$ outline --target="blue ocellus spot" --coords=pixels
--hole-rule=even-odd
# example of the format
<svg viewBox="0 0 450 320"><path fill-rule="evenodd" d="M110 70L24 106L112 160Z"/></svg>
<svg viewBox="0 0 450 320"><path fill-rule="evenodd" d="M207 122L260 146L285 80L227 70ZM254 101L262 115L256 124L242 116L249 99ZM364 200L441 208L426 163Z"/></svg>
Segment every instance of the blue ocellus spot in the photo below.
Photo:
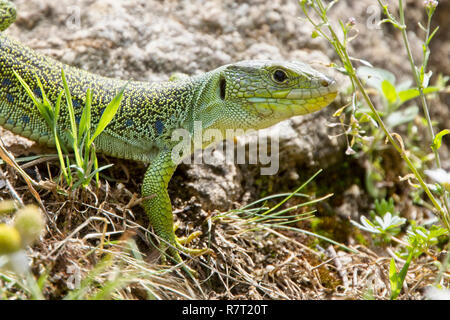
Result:
<svg viewBox="0 0 450 320"><path fill-rule="evenodd" d="M75 108L79 108L81 106L81 102L77 99L74 99L73 101L73 105Z"/></svg>
<svg viewBox="0 0 450 320"><path fill-rule="evenodd" d="M7 98L8 102L13 103L14 101L14 96L12 94L8 93L6 95L6 100Z"/></svg>
<svg viewBox="0 0 450 320"><path fill-rule="evenodd" d="M8 86L12 84L11 80L8 78L4 78L2 81L2 86Z"/></svg>
<svg viewBox="0 0 450 320"><path fill-rule="evenodd" d="M33 91L34 93L37 97L42 98L42 93L40 87L35 87Z"/></svg>
<svg viewBox="0 0 450 320"><path fill-rule="evenodd" d="M133 126L133 120L131 119L127 119L126 124L125 122L126 126L130 127Z"/></svg>
<svg viewBox="0 0 450 320"><path fill-rule="evenodd" d="M162 133L164 129L164 124L161 120L157 120L155 123L155 128L157 132L158 135L162 134Z"/></svg>
<svg viewBox="0 0 450 320"><path fill-rule="evenodd" d="M25 116L27 115L21 117L21 121L25 124L28 124L30 120L29 116Z"/></svg>

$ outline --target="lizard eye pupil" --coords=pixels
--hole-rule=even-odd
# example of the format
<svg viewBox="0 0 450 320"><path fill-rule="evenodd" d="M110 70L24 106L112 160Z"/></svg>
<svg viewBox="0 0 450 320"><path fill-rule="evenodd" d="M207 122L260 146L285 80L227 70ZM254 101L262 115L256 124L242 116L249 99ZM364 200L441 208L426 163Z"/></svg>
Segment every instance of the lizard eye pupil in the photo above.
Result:
<svg viewBox="0 0 450 320"><path fill-rule="evenodd" d="M273 78L276 82L281 83L282 83L288 78L286 72L285 72L282 70L276 70L273 74Z"/></svg>

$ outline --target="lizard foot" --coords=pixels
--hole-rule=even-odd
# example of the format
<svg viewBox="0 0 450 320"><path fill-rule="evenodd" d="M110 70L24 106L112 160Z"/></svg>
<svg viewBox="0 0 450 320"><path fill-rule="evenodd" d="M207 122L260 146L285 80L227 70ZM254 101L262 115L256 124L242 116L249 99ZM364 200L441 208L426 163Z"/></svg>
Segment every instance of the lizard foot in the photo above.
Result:
<svg viewBox="0 0 450 320"><path fill-rule="evenodd" d="M186 247L184 247L195 239L202 235L202 231L198 231L191 233L189 236L185 237L179 237L175 236L176 244L176 248L185 253L194 256L199 256L204 254L208 254L215 255L214 251L208 248L198 249L194 249ZM174 232L179 228L179 224L175 223L173 228Z"/></svg>
<svg viewBox="0 0 450 320"><path fill-rule="evenodd" d="M167 252L164 252L165 246L162 246L161 250L163 253L161 256L161 260L163 264L167 264L167 257L174 262L180 265L185 272L191 275L196 278L198 278L198 273L187 265L183 260L180 255L180 251L187 254L194 256L200 256L198 255L208 254L215 255L214 251L208 248L200 249L188 248L181 245L176 238L176 246L171 246L167 248Z"/></svg>
<svg viewBox="0 0 450 320"><path fill-rule="evenodd" d="M163 264L167 264L167 258L172 261L176 263L181 265L182 269L189 274L193 275L194 277L198 277L197 272L189 267L183 260L180 255L180 252L184 253L191 256L198 256L208 254L215 256L215 254L213 250L209 248L189 248L185 246L201 235L202 233L201 231L197 231L192 233L187 237L178 237L174 234L174 241L170 241L170 246L166 243L161 243L160 248L163 253L161 256L161 260ZM174 233L178 229L179 225L175 224L173 228Z"/></svg>

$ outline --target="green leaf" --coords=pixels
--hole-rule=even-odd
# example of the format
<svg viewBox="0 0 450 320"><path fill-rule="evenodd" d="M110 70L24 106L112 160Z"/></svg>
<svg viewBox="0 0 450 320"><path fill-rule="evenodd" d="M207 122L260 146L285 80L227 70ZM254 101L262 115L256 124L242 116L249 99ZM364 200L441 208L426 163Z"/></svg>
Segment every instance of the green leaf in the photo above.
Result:
<svg viewBox="0 0 450 320"><path fill-rule="evenodd" d="M41 105L41 103L40 99L35 97L34 94L28 85L18 73L17 73L14 69L13 72L16 77L22 85L31 99L36 106Z"/></svg>
<svg viewBox="0 0 450 320"><path fill-rule="evenodd" d="M84 135L89 135L90 130L91 118L91 110L92 96L92 92L90 88L88 88L86 94L86 102L80 119L79 128L79 135L78 139L81 140ZM89 141L89 136L88 139Z"/></svg>
<svg viewBox="0 0 450 320"><path fill-rule="evenodd" d="M71 133L74 140L76 142L78 137L77 132L77 127L75 118L75 114L73 106L72 99L71 95L63 69L61 69L61 75L65 92L66 99L68 111L69 111L69 116L71 127Z"/></svg>
<svg viewBox="0 0 450 320"><path fill-rule="evenodd" d="M418 26L425 32L427 32L427 29L423 26L421 22L418 22Z"/></svg>
<svg viewBox="0 0 450 320"><path fill-rule="evenodd" d="M94 176L95 175L101 171L111 167L115 164L107 164L109 165L105 165L96 169L91 173L90 173L88 177L87 177L89 180L93 178Z"/></svg>
<svg viewBox="0 0 450 320"><path fill-rule="evenodd" d="M403 103L411 99L418 97L420 94L419 90L414 88L410 88L412 89L401 90L403 91L398 92L398 95L401 103ZM439 88L437 87L428 87L423 90L424 94L428 94L439 91Z"/></svg>
<svg viewBox="0 0 450 320"><path fill-rule="evenodd" d="M395 300L398 296L399 295L401 290L401 285L399 288L399 278L396 267L394 258L391 258L390 263L389 273L389 277L391 288L391 300Z"/></svg>
<svg viewBox="0 0 450 320"><path fill-rule="evenodd" d="M397 101L397 93L395 88L393 84L387 80L383 80L381 84L381 87L383 94L389 103L393 104L394 103Z"/></svg>
<svg viewBox="0 0 450 320"><path fill-rule="evenodd" d="M380 234L381 232L372 222L365 217L363 216L360 217L361 224L355 221L351 220L350 219L351 224L352 224L358 228L365 231L376 234Z"/></svg>
<svg viewBox="0 0 450 320"><path fill-rule="evenodd" d="M66 152L67 154L67 149L65 145L60 143L60 138L58 132L57 124L59 116L60 110L60 106L62 98L64 94L64 90L61 90L57 98L57 99L54 110L54 122L52 130L55 141L55 145L57 150L59 161L60 161L61 169L68 185L70 185L71 177L70 179L69 174L66 168L64 161L63 150L65 154Z"/></svg>
<svg viewBox="0 0 450 320"><path fill-rule="evenodd" d="M377 214L382 217L384 217L386 213L390 212L396 216L400 215L399 214L395 209L394 199L391 196L388 201L384 199L378 200L380 199L375 199L375 204L374 202L375 208L376 214ZM371 211L371 216L375 216L375 212Z"/></svg>
<svg viewBox="0 0 450 320"><path fill-rule="evenodd" d="M349 105L344 105L344 106L338 109L333 115L333 117L339 117L342 113L348 106Z"/></svg>
<svg viewBox="0 0 450 320"><path fill-rule="evenodd" d="M82 166L82 160L79 152L77 127L76 123L74 107L73 106L71 94L67 82L63 68L61 70L61 76L63 81L63 85L67 104L67 108L69 112L69 115L71 131L68 136L71 143L75 158L76 162L78 166Z"/></svg>
<svg viewBox="0 0 450 320"><path fill-rule="evenodd" d="M415 119L419 112L419 108L415 105L414 105L405 109L393 112L386 118L386 124L389 128L393 128L399 125L406 123L408 123Z"/></svg>
<svg viewBox="0 0 450 320"><path fill-rule="evenodd" d="M349 59L353 61L357 61L359 62L365 66L366 66L373 69L374 68L372 64L368 61L363 59L352 57L348 57L351 58Z"/></svg>
<svg viewBox="0 0 450 320"><path fill-rule="evenodd" d="M105 109L100 119L96 129L88 144L92 144L97 136L103 131L113 118L117 112L120 106L121 100L122 100L124 91L128 83L123 86L119 92L108 105Z"/></svg>
<svg viewBox="0 0 450 320"><path fill-rule="evenodd" d="M420 90L411 88L412 89L408 89L401 91L398 93L401 104L402 103L419 96L419 91Z"/></svg>
<svg viewBox="0 0 450 320"><path fill-rule="evenodd" d="M426 45L428 46L434 36L439 29L439 26L437 26L433 31L429 37L428 38Z"/></svg>
<svg viewBox="0 0 450 320"><path fill-rule="evenodd" d="M406 277L409 266L412 260L415 249L411 249L408 257L400 272L397 272L394 259L392 258L390 262L389 276L391 287L391 300L395 300L398 296L400 293L403 286L403 283Z"/></svg>
<svg viewBox="0 0 450 320"><path fill-rule="evenodd" d="M442 141L443 136L444 136L450 133L450 130L448 129L444 129L437 134L434 139L431 147L433 150L437 150L441 147Z"/></svg>
<svg viewBox="0 0 450 320"><path fill-rule="evenodd" d="M399 93L404 90L411 88L412 82L411 78L406 80L400 83L396 84L396 89L398 93Z"/></svg>
<svg viewBox="0 0 450 320"><path fill-rule="evenodd" d="M33 103L37 108L42 117L44 118L49 126L50 127L52 127L53 120L50 113L46 106L40 99L36 97L31 89L28 85L18 73L14 70L13 71L13 72L27 93L30 98L33 102Z"/></svg>
<svg viewBox="0 0 450 320"><path fill-rule="evenodd" d="M334 5L334 4L338 2L338 0L334 0L330 2L327 6L325 10L327 13Z"/></svg>
<svg viewBox="0 0 450 320"><path fill-rule="evenodd" d="M365 81L367 85L377 89L382 93L382 88L381 86L383 81L386 80L393 84L395 83L395 75L390 72L386 70L377 68L373 68L365 66L362 66L357 69L357 73L358 77Z"/></svg>
<svg viewBox="0 0 450 320"><path fill-rule="evenodd" d="M368 61L363 59L357 59L357 61L358 61L364 65L368 67L372 67L373 69L373 65Z"/></svg>
<svg viewBox="0 0 450 320"><path fill-rule="evenodd" d="M57 126L57 122L59 117L60 112L60 108L62 97L65 91L61 90L57 98L57 99L54 110L54 123L55 127Z"/></svg>

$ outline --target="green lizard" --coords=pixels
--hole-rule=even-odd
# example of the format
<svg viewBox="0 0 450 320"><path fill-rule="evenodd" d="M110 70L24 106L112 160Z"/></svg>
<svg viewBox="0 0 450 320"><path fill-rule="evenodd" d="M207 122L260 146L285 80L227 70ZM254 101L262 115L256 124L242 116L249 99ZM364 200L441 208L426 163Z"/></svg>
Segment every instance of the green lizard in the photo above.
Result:
<svg viewBox="0 0 450 320"><path fill-rule="evenodd" d="M174 144L170 136L176 129L183 128L192 133L195 121L200 121L203 130L214 128L224 132L228 129L262 129L294 116L310 113L321 109L331 103L337 95L336 81L299 62L243 61L223 66L200 75L164 82L145 82L131 81L127 84L118 113L102 133L95 140L96 150L110 156L141 161L150 163L144 177L142 186L143 206L155 233L161 238L160 247L174 262L183 264L179 252L196 255L204 253L208 250L187 248L175 235L171 203L167 191L168 184L177 166L171 155ZM2 32L0 36L0 125L9 130L44 145L53 146L54 142L50 129L13 73L14 70L28 83L38 98L42 95L37 84L36 76L40 79L50 100L55 101L62 88L61 69L64 69L78 117L81 113L87 88L92 88L93 95L91 120L94 128L105 107L124 85L125 81L103 77L63 64L38 53L10 38ZM16 14L14 7L9 1L0 0L0 31L4 30L15 20ZM62 106L58 125L61 130L70 127L67 108Z"/></svg>

